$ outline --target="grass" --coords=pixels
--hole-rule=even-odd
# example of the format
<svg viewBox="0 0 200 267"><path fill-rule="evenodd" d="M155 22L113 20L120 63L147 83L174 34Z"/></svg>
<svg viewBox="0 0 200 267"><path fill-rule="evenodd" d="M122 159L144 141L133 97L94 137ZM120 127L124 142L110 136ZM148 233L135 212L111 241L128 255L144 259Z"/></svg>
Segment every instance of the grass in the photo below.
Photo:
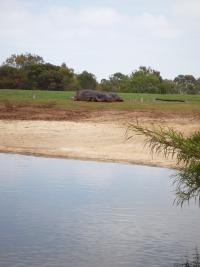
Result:
<svg viewBox="0 0 200 267"><path fill-rule="evenodd" d="M200 95L186 95L168 94L164 95L158 94L150 94L128 93L120 93L119 95L123 97L125 101L124 102L108 103L97 103L77 101L73 101L72 97L74 96L75 92L52 91L26 90L22 90L0 89L0 104L2 104L9 101L9 103L14 104L37 105L46 107L51 107L69 109L84 109L101 110L105 109L124 110L143 110L163 112L176 112L181 113L200 112ZM165 102L155 101L156 98L169 99L185 100L186 102L182 103L176 102Z"/></svg>

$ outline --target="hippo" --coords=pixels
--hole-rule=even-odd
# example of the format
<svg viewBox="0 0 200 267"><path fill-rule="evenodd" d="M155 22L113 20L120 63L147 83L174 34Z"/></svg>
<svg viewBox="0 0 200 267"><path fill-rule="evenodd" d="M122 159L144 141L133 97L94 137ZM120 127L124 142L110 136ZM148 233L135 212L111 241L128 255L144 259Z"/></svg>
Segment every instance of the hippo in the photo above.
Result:
<svg viewBox="0 0 200 267"><path fill-rule="evenodd" d="M99 91L93 90L80 90L78 91L77 91L75 96L74 99L76 101L83 101L100 102L123 102L123 99L115 93L111 93Z"/></svg>

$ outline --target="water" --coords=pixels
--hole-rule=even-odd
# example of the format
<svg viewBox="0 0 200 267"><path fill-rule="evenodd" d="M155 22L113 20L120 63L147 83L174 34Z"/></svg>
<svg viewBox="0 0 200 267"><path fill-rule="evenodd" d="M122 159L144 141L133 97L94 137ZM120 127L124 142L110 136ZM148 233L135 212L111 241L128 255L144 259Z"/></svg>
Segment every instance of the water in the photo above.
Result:
<svg viewBox="0 0 200 267"><path fill-rule="evenodd" d="M200 248L200 210L198 206L191 204L182 208L173 206L174 195L169 177L174 172L168 169L118 164L30 157L17 155L0 154L0 267L107 267L130 266L139 267L174 266L175 263L183 261L185 256L190 256L194 251L196 247Z"/></svg>

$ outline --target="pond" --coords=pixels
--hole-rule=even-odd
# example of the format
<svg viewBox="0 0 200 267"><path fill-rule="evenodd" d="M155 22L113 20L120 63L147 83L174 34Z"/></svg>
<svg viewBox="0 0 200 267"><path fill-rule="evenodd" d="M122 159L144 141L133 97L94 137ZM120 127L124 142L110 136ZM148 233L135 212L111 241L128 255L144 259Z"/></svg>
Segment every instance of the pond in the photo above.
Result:
<svg viewBox="0 0 200 267"><path fill-rule="evenodd" d="M0 154L0 164L1 168L0 179L0 267L9 267L105 267L132 266L136 267L151 266L164 266L168 267L183 261L185 256L190 256L196 248L200 248L200 208L192 203L181 208L173 205L174 195L170 177L173 171L169 169L121 164L45 158L7 154Z"/></svg>

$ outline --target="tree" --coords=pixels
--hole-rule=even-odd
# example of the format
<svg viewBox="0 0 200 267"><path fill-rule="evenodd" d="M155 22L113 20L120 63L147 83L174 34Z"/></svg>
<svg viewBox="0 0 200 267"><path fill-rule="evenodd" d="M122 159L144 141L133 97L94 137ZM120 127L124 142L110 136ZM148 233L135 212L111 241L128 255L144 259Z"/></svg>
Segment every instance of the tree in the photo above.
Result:
<svg viewBox="0 0 200 267"><path fill-rule="evenodd" d="M176 157L177 161L177 167L179 171L176 176L174 181L176 188L177 204L182 204L186 201L188 201L192 198L198 199L200 203L200 131L195 132L194 134L189 137L184 137L182 133L174 130L171 128L166 129L164 128L155 128L149 129L138 124L134 124L129 126L128 130L129 134L129 138L131 138L133 132L140 135L144 135L146 138L146 142L150 147L151 152L158 153L163 153L165 157Z"/></svg>
<svg viewBox="0 0 200 267"><path fill-rule="evenodd" d="M61 66L57 66L47 63L43 64L31 64L24 67L24 71L26 74L28 82L28 87L32 89L51 90L64 90L65 88L65 77L61 70L60 72Z"/></svg>
<svg viewBox="0 0 200 267"><path fill-rule="evenodd" d="M73 69L68 68L64 62L61 66L57 66L49 63L44 63L42 57L36 55L26 54L16 55L14 54L6 60L4 64L0 68L1 68L0 83L0 88L13 88L30 89L53 90L76 90L79 86L76 76Z"/></svg>
<svg viewBox="0 0 200 267"><path fill-rule="evenodd" d="M77 75L77 80L80 87L80 89L96 89L97 85L97 81L95 75L86 71L81 72L83 73Z"/></svg>
<svg viewBox="0 0 200 267"><path fill-rule="evenodd" d="M22 68L29 65L36 64L43 64L44 62L43 58L37 55L33 55L29 53L25 53L27 54L22 54L18 55L14 54L12 55L8 58L6 60L3 64L9 66L16 68Z"/></svg>
<svg viewBox="0 0 200 267"><path fill-rule="evenodd" d="M26 89L26 87L27 81L26 76L22 70L14 68L13 67L4 65L0 67L0 89Z"/></svg>
<svg viewBox="0 0 200 267"><path fill-rule="evenodd" d="M64 88L64 79L63 75L59 73L60 72L53 70L49 70L51 71L46 71L42 72L40 76L39 77L38 85L39 89L50 90L63 90Z"/></svg>
<svg viewBox="0 0 200 267"><path fill-rule="evenodd" d="M109 80L105 79L102 79L100 85L100 89L104 91L122 92L128 92L129 84L129 79L128 75L125 75L120 72L117 72L115 73L109 77Z"/></svg>
<svg viewBox="0 0 200 267"><path fill-rule="evenodd" d="M64 63L62 63L61 68L60 66L59 72L62 76L63 74L64 82L64 90L76 90L78 87L78 83L73 69L72 68L68 68L66 64Z"/></svg>
<svg viewBox="0 0 200 267"><path fill-rule="evenodd" d="M176 87L174 82L170 80L166 79L162 80L160 87L160 93L163 94L173 94L178 93L178 91Z"/></svg>
<svg viewBox="0 0 200 267"><path fill-rule="evenodd" d="M193 94L198 93L197 86L197 81L194 76L190 75L178 75L174 80L174 81L179 92L180 93Z"/></svg>
<svg viewBox="0 0 200 267"><path fill-rule="evenodd" d="M109 92L112 91L112 85L110 81L111 80L103 79L102 79L100 83L99 88L100 90Z"/></svg>
<svg viewBox="0 0 200 267"><path fill-rule="evenodd" d="M160 73L160 72L157 71L147 67L141 66L141 67L130 75L130 82L131 92L148 93L160 93L161 91L162 76L161 78Z"/></svg>
<svg viewBox="0 0 200 267"><path fill-rule="evenodd" d="M112 88L113 91L118 92L124 92L128 91L129 84L129 80L128 76L121 73L122 72L117 72L110 76L110 80Z"/></svg>
<svg viewBox="0 0 200 267"><path fill-rule="evenodd" d="M151 68L152 67L141 66L129 75L124 74L120 72L113 73L108 79L102 79L99 84L94 74L84 71L80 74L76 74L73 69L69 68L64 62L59 66L54 65L49 63L45 63L41 56L29 53L21 54L13 54L5 60L5 61L0 67L0 88L9 88L13 89L17 88L26 89L39 89L43 90L57 88L60 90L71 90L88 89L119 92L142 93L162 93L160 94L173 93L200 94L200 78L198 79L191 75L178 75L173 81L171 80L162 79L160 72ZM47 83L47 88L43 87Z"/></svg>

